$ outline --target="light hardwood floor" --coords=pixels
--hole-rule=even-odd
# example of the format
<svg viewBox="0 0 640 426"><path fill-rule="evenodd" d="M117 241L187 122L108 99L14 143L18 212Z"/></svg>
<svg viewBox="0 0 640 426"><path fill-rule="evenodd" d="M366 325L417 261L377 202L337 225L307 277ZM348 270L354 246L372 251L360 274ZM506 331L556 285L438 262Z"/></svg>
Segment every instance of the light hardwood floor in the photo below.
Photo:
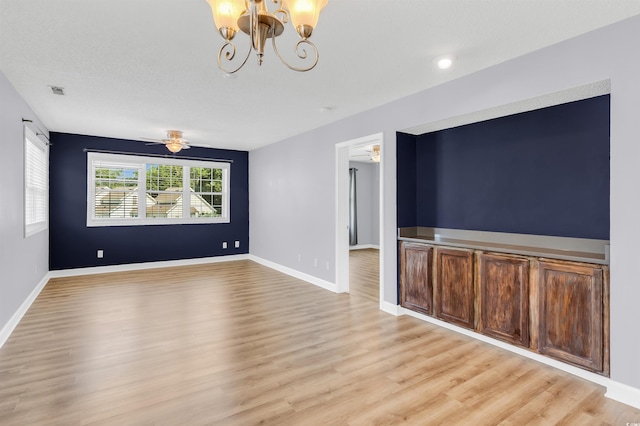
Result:
<svg viewBox="0 0 640 426"><path fill-rule="evenodd" d="M379 305L379 250L375 249L350 250L350 265L349 292L352 297L363 297Z"/></svg>
<svg viewBox="0 0 640 426"><path fill-rule="evenodd" d="M249 261L67 278L50 281L0 352L0 425L209 425L363 425L408 423L420 425L547 424L586 425L640 423L640 411L605 398L601 387L489 345L410 317L395 317L379 311L377 298L353 288L353 294L334 294Z"/></svg>

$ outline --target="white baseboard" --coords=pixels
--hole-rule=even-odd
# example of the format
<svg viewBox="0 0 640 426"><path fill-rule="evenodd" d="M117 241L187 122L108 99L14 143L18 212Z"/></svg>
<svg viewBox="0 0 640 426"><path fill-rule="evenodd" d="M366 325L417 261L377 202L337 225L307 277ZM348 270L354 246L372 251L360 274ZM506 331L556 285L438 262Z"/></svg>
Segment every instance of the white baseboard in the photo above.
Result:
<svg viewBox="0 0 640 426"><path fill-rule="evenodd" d="M310 283L327 290L337 293L337 288L336 284L321 279L316 277L276 263L259 257L254 255L249 255L249 259L262 265L294 277Z"/></svg>
<svg viewBox="0 0 640 426"><path fill-rule="evenodd" d="M395 316L399 316L404 315L404 312L400 312L402 308L398 305L382 300L380 302L380 310Z"/></svg>
<svg viewBox="0 0 640 426"><path fill-rule="evenodd" d="M610 380L607 386L607 391L605 394L606 397L639 409L640 409L640 389L635 388L612 380Z"/></svg>
<svg viewBox="0 0 640 426"><path fill-rule="evenodd" d="M425 315L400 307L398 307L399 315L405 314L448 329L493 345L528 358L553 367L578 377L606 387L607 389L605 396L636 408L640 408L640 389L635 388L615 381L608 378L573 366L524 349L483 335Z"/></svg>
<svg viewBox="0 0 640 426"><path fill-rule="evenodd" d="M48 272L32 291L18 309L0 331L0 348L4 345L14 330L42 290L46 285L51 277Z"/></svg>
<svg viewBox="0 0 640 426"><path fill-rule="evenodd" d="M51 278L66 277L117 272L162 268L168 267L185 266L223 262L249 259L249 254L242 254L238 255L218 256L212 257L176 260L128 264L103 266L82 268L51 271L49 273Z"/></svg>
<svg viewBox="0 0 640 426"><path fill-rule="evenodd" d="M364 245L360 245L350 246L349 249L350 251L353 250L374 249L379 249L379 247L378 245L370 244L362 244Z"/></svg>

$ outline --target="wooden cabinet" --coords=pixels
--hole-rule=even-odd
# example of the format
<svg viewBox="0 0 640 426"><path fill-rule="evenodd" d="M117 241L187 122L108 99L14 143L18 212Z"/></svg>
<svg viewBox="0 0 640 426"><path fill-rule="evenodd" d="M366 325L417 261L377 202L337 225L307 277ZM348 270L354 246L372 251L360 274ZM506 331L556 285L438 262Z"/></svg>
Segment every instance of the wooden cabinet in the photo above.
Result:
<svg viewBox="0 0 640 426"><path fill-rule="evenodd" d="M598 372L603 372L606 368L604 360L608 341L604 337L605 314L609 311L603 307L605 298L604 277L604 268L597 265L550 261L540 261L538 268L538 286L536 295L538 306L538 329L537 344L539 352L553 358Z"/></svg>
<svg viewBox="0 0 640 426"><path fill-rule="evenodd" d="M435 251L436 271L434 294L434 311L436 317L460 326L474 329L474 292L473 269L473 250L455 249L436 247Z"/></svg>
<svg viewBox="0 0 640 426"><path fill-rule="evenodd" d="M607 376L609 372L609 311L608 266L506 254L407 242L401 242L400 247L400 303L404 307L486 335L545 355L570 364Z"/></svg>
<svg viewBox="0 0 640 426"><path fill-rule="evenodd" d="M433 248L427 245L421 244L402 243L400 247L400 300L402 306L422 313L433 315L433 281L432 276L433 254Z"/></svg>
<svg viewBox="0 0 640 426"><path fill-rule="evenodd" d="M478 253L477 258L477 294L476 301L477 323L477 331L489 336L517 345L529 347L529 259L517 256L482 253Z"/></svg>

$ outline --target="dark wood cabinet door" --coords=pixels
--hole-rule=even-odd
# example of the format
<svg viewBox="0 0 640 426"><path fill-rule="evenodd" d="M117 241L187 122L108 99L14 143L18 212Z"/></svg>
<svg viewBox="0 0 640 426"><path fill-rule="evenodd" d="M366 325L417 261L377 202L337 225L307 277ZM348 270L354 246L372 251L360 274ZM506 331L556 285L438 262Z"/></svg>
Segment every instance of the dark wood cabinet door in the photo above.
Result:
<svg viewBox="0 0 640 426"><path fill-rule="evenodd" d="M468 328L474 329L474 294L473 271L473 252L469 250L436 248L436 275L434 297L434 309L436 317L451 323Z"/></svg>
<svg viewBox="0 0 640 426"><path fill-rule="evenodd" d="M529 346L529 259L515 256L480 253L478 257L478 295L477 293L479 315L477 329L480 333L514 344L527 347Z"/></svg>
<svg viewBox="0 0 640 426"><path fill-rule="evenodd" d="M564 262L554 262L540 261L538 270L539 280L539 325L538 348L541 353L575 365L599 372L603 371L603 269L599 266Z"/></svg>
<svg viewBox="0 0 640 426"><path fill-rule="evenodd" d="M421 244L402 243L400 251L400 269L401 273L400 280L400 292L401 306L416 311L430 315L433 315L433 298L432 261L433 247Z"/></svg>

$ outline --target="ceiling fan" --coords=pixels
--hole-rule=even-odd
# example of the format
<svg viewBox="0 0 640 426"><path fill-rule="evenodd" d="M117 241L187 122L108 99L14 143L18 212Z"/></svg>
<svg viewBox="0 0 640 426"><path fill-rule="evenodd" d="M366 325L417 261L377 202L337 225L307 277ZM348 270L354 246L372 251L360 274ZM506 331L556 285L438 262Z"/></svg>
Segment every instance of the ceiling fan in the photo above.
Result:
<svg viewBox="0 0 640 426"><path fill-rule="evenodd" d="M374 162L379 163L380 161L380 146L378 145L373 145L367 148L364 150L368 153L364 154L358 154L353 156L354 158L357 157L369 157L370 160Z"/></svg>
<svg viewBox="0 0 640 426"><path fill-rule="evenodd" d="M183 138L183 132L178 130L167 130L167 139L161 139L141 138L145 140L153 141L154 142L148 145L155 144L164 144L167 148L167 149L173 153L177 153L183 149L189 149L190 147L189 142Z"/></svg>

